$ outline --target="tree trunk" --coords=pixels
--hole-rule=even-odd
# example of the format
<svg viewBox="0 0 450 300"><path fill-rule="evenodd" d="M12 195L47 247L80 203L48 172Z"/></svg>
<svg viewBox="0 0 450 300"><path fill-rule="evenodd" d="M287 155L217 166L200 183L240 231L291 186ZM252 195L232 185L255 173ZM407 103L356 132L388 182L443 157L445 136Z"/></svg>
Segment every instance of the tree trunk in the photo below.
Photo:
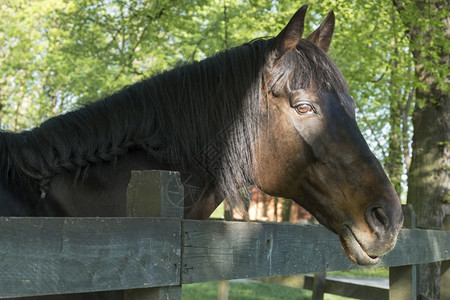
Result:
<svg viewBox="0 0 450 300"><path fill-rule="evenodd" d="M2 115L3 105L4 104L0 103L0 128L1 130L2 119Z"/></svg>
<svg viewBox="0 0 450 300"><path fill-rule="evenodd" d="M427 102L423 108L416 107L413 120L414 128L412 164L410 168L408 180L408 203L412 204L418 216L418 227L436 229L442 229L443 223L443 216L442 206L449 191L450 184L448 167L450 164L450 149L447 141L450 140L449 124L450 108L450 100L448 96L444 97L440 97L431 91L420 93L419 91L416 93L429 97Z"/></svg>
<svg viewBox="0 0 450 300"><path fill-rule="evenodd" d="M412 204L418 216L418 227L430 229L443 229L443 214L442 207L445 196L448 193L450 184L447 167L450 165L449 158L450 151L448 145L442 144L443 141L449 140L449 123L450 107L448 97L432 104L431 99L439 99L431 91L428 96L432 97L424 107L415 109L413 124L414 124L413 151L412 161L409 173L408 182L408 203ZM439 299L440 267L440 263L434 263L420 266L420 294L426 297L426 299Z"/></svg>
<svg viewBox="0 0 450 300"><path fill-rule="evenodd" d="M415 75L419 83L416 93L416 101L413 118L414 133L413 140L413 154L408 176L408 203L412 204L418 217L418 227L433 229L443 229L443 215L442 206L448 196L450 188L449 168L450 164L450 149L449 145L450 137L450 101L448 85L450 80L445 70L450 62L450 54L445 52L450 38L450 17L448 13L449 1L428 1L424 0L408 1L400 1L394 0L394 4L397 8L407 28L407 32L415 62ZM424 265L420 267L420 281L419 294L426 299L440 299L439 285L440 273L440 263Z"/></svg>
<svg viewBox="0 0 450 300"><path fill-rule="evenodd" d="M390 126L388 151L389 155L386 165L386 170L393 185L400 198L402 192L402 185L403 165L402 160L403 156L402 141L402 119L401 117L403 113L401 104L402 100L402 95L399 89L395 84L397 63L393 61L391 63L392 67L390 85L390 111L389 120Z"/></svg>

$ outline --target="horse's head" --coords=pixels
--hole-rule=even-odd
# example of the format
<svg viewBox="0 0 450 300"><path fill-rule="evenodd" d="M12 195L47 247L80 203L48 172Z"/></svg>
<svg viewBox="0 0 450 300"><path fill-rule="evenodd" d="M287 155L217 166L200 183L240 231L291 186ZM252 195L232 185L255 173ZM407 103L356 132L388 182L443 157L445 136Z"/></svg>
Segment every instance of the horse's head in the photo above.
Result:
<svg viewBox="0 0 450 300"><path fill-rule="evenodd" d="M403 218L399 199L379 162L371 152L355 121L354 101L347 93L346 84L340 72L325 53L329 47L334 28L334 16L331 11L318 29L304 40L302 36L306 5L297 12L283 31L271 41L267 49L263 85L263 106L258 140L256 146L256 158L255 179L260 188L269 194L291 198L311 212L321 224L338 234L344 251L351 260L362 265L376 264L381 256L393 249Z"/></svg>

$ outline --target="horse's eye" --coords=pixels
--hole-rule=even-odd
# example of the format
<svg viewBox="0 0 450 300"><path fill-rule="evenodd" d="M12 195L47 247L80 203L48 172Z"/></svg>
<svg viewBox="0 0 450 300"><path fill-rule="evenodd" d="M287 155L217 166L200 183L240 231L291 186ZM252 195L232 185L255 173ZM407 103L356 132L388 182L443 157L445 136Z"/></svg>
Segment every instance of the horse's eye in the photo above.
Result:
<svg viewBox="0 0 450 300"><path fill-rule="evenodd" d="M297 113L302 114L309 114L314 112L314 109L312 105L307 103L302 103L295 107Z"/></svg>

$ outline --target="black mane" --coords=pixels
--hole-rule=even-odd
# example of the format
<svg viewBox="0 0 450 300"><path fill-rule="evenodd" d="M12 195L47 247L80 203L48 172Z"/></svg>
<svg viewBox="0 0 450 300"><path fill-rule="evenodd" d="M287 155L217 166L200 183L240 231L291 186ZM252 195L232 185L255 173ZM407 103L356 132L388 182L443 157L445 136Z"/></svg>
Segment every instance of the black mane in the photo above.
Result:
<svg viewBox="0 0 450 300"><path fill-rule="evenodd" d="M259 111L264 97L261 93L262 77L266 54L270 40L257 40L242 46L224 51L202 61L184 65L129 86L114 94L77 110L52 118L32 130L19 133L0 132L1 155L0 178L5 182L12 181L19 185L30 185L46 193L51 178L64 171L77 172L90 165L111 161L136 149L143 149L148 152L149 158L168 163L176 170L203 173L206 181L212 183L223 197L236 201L240 199L238 188L252 183L253 143L258 134ZM294 72L296 85L309 85L312 79L325 91L340 92L346 89L341 73L323 51L303 39L294 54L280 69L278 78L288 78ZM276 83L266 83L270 86Z"/></svg>

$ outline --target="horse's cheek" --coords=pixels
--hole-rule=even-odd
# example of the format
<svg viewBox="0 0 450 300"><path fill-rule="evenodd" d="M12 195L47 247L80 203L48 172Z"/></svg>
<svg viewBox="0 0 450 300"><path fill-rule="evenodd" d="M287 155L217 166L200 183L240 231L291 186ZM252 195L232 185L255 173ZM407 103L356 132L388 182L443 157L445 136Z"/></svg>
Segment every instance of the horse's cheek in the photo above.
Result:
<svg viewBox="0 0 450 300"><path fill-rule="evenodd" d="M282 195L285 197L291 194L294 189L293 188L300 179L303 170L307 169L308 161L305 157L308 156L307 149L305 149L301 137L296 130L290 119L291 118L278 118L273 120L272 129L262 132L256 145L256 159L255 180L260 189L271 195Z"/></svg>

